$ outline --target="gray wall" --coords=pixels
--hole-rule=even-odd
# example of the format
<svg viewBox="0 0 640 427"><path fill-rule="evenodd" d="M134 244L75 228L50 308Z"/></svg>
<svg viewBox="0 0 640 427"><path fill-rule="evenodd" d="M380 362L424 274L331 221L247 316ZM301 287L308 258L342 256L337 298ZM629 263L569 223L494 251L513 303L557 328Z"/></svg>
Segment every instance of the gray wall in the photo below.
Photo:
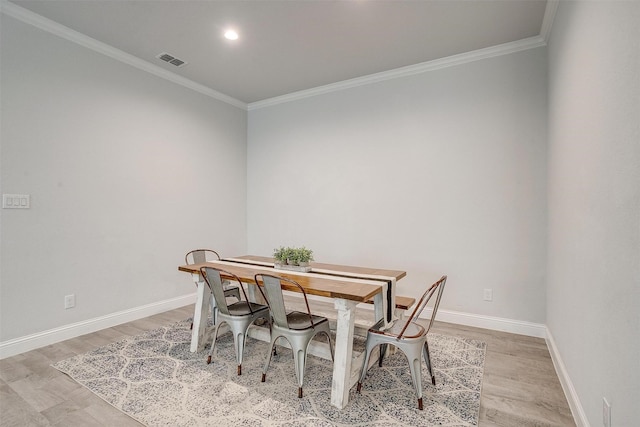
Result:
<svg viewBox="0 0 640 427"><path fill-rule="evenodd" d="M279 245L305 245L315 251L316 260L406 270L409 275L398 283L400 294L418 296L428 283L447 273L450 279L441 308L457 311L545 323L546 221L546 48L540 48L249 111L248 150L248 220L249 252L268 255ZM493 288L494 302L483 302L483 288Z"/></svg>
<svg viewBox="0 0 640 427"><path fill-rule="evenodd" d="M1 209L0 342L194 292L193 281L177 269L188 249L210 245L227 254L246 253L246 112L156 77L10 18L2 13L2 69L1 192L31 194L31 210ZM63 299L65 294L76 294L76 309L64 310Z"/></svg>
<svg viewBox="0 0 640 427"><path fill-rule="evenodd" d="M561 2L549 45L549 80L547 85L547 49L536 49L250 111L248 126L246 112L170 83L2 15L0 182L2 192L31 194L30 210L0 210L0 342L190 293L193 285L175 268L188 248L212 245L226 254L253 253L267 255L278 245L308 245L320 260L405 269L410 275L399 283L401 294L417 295L427 281L447 272L451 277L442 308L547 324L590 424L600 426L603 395L613 406L613 425L634 425L640 380L640 72L640 2ZM76 293L77 308L63 310L63 296ZM494 289L494 303L482 302L482 288Z"/></svg>
<svg viewBox="0 0 640 427"><path fill-rule="evenodd" d="M638 426L640 394L640 23L640 2L560 2L549 45L549 264L548 275L547 322L590 424L594 426L602 426L602 398L606 396L612 406L612 426Z"/></svg>

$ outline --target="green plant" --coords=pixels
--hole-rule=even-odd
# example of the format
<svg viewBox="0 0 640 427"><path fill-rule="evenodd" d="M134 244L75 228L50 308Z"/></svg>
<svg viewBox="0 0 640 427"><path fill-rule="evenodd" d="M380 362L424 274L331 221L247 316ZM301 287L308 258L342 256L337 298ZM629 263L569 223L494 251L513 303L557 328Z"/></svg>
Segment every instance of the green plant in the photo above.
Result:
<svg viewBox="0 0 640 427"><path fill-rule="evenodd" d="M295 266L299 265L299 257L298 250L294 248L287 248L289 249L288 253L287 262L289 265L293 265Z"/></svg>
<svg viewBox="0 0 640 427"><path fill-rule="evenodd" d="M296 249L298 265L300 263L307 263L313 260L313 251L304 247Z"/></svg>
<svg viewBox="0 0 640 427"><path fill-rule="evenodd" d="M286 248L281 246L280 248L274 250L273 256L276 261L279 261L280 264L287 264L288 255L289 255L290 248Z"/></svg>
<svg viewBox="0 0 640 427"><path fill-rule="evenodd" d="M307 263L313 260L313 251L304 247L300 248L284 247L282 246L274 250L273 257L278 264L300 265L300 263Z"/></svg>

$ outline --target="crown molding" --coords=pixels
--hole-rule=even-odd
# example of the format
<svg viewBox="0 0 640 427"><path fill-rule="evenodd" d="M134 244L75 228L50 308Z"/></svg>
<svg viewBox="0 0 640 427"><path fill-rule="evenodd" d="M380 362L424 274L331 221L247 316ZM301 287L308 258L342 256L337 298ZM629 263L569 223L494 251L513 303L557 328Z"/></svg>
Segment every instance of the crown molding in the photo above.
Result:
<svg viewBox="0 0 640 427"><path fill-rule="evenodd" d="M0 12L26 23L137 68L210 97L242 109L249 111L333 92L384 81L423 73L529 49L546 46L558 6L560 0L548 0L546 6L540 35L512 42L451 56L369 75L355 78L275 97L247 104L241 101L188 79L101 42L14 4L6 0L0 0Z"/></svg>
<svg viewBox="0 0 640 427"><path fill-rule="evenodd" d="M249 111L328 93L398 78L419 74L489 58L508 54L539 47L546 46L545 42L541 36L537 36L529 38L468 52L387 71L347 80L289 94L247 104Z"/></svg>
<svg viewBox="0 0 640 427"><path fill-rule="evenodd" d="M541 27L540 36L544 39L545 44L548 43L553 24L559 4L559 0L548 0L545 9L545 13L543 18L543 22Z"/></svg>
<svg viewBox="0 0 640 427"><path fill-rule="evenodd" d="M97 52L169 81L246 111L247 104L234 98L214 90L146 61L87 36L60 24L5 0L0 0L0 12L23 22Z"/></svg>

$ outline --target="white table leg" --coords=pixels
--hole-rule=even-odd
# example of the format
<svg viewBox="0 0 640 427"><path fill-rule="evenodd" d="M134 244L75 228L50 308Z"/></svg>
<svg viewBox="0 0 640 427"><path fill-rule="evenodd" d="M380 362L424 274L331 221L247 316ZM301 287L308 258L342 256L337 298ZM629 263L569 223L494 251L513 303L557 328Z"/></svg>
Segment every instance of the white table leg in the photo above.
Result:
<svg viewBox="0 0 640 427"><path fill-rule="evenodd" d="M337 327L336 332L334 364L331 397L331 404L339 409L343 409L348 403L350 385L353 345L353 340L355 321L355 312L356 302L343 299L335 299L335 306L337 313Z"/></svg>
<svg viewBox="0 0 640 427"><path fill-rule="evenodd" d="M254 283L248 283L247 289L248 293L247 297L248 297L250 301L256 303L266 305L266 302L262 295L262 294L258 288L259 285L258 285Z"/></svg>
<svg viewBox="0 0 640 427"><path fill-rule="evenodd" d="M197 352L203 349L205 342L205 336L208 316L210 309L211 292L203 278L198 274L192 274L193 278L197 286L197 296L194 313L191 344L190 349L191 352Z"/></svg>

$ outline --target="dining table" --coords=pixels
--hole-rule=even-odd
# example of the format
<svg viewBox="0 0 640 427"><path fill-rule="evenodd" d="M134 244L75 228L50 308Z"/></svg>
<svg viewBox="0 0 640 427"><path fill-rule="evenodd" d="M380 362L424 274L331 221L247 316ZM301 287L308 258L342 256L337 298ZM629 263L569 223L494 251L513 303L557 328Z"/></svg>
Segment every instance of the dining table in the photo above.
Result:
<svg viewBox="0 0 640 427"><path fill-rule="evenodd" d="M201 351L205 345L208 314L210 310L211 292L201 274L201 267L211 267L221 269L238 277L249 289L249 298L258 298L260 294L252 291L261 284L255 282L255 274L270 274L289 278L299 283L308 295L332 300L336 313L336 331L331 396L331 404L340 409L347 406L350 388L357 382L364 360L363 354L353 358L353 342L355 327L355 309L358 304L373 301L374 305L372 324L382 319L387 323L393 321L395 302L396 282L407 275L404 271L365 267L360 267L314 262L310 263L311 271L297 271L281 269L274 262L274 258L252 255L244 255L209 262L179 266L177 270L191 274L197 288L190 350L194 352Z"/></svg>

